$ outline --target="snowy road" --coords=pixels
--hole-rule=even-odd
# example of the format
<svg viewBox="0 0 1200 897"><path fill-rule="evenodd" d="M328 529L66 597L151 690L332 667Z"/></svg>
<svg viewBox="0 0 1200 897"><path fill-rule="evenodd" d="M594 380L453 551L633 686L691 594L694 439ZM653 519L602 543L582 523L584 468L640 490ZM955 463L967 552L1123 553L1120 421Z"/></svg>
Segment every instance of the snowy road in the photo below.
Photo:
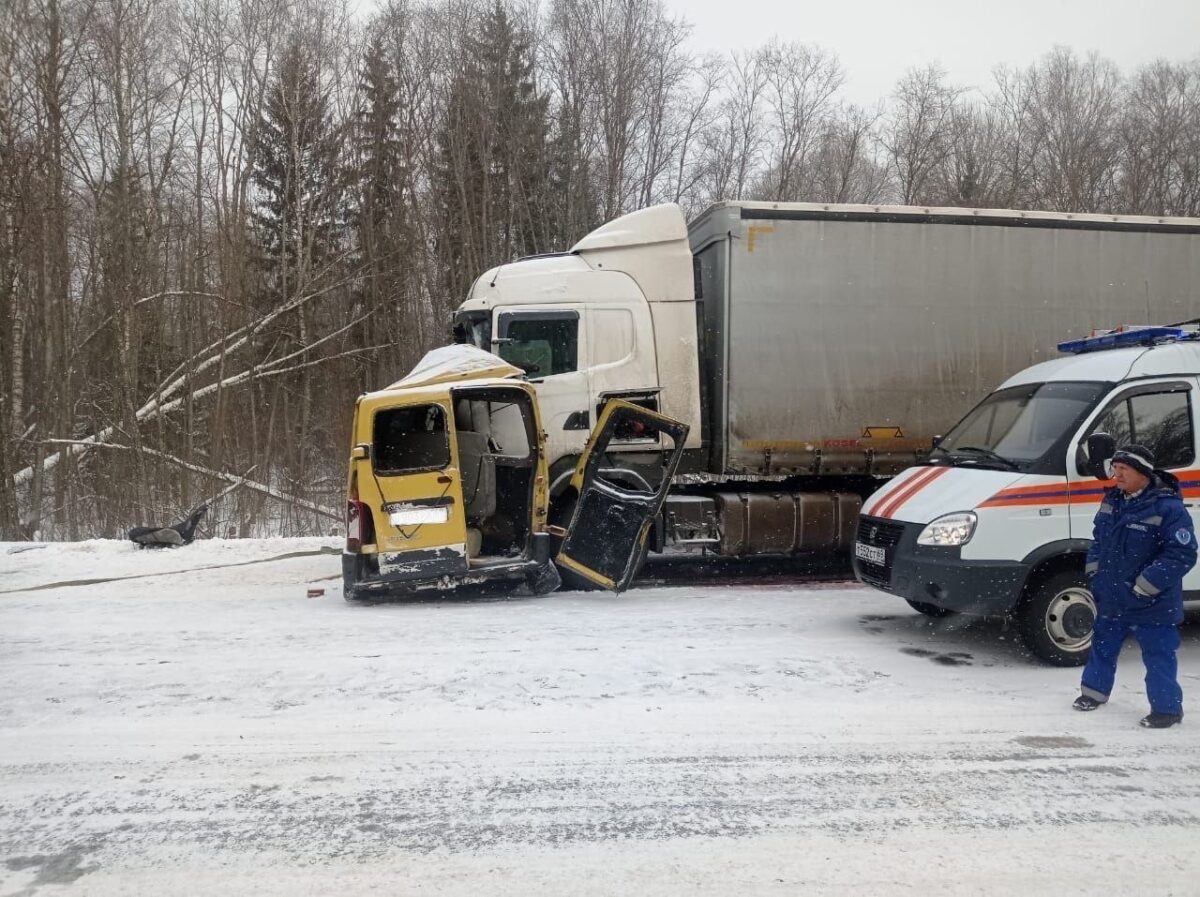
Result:
<svg viewBox="0 0 1200 897"><path fill-rule="evenodd" d="M204 542L176 552L149 553L102 541L19 552L0 544L0 894L581 894L1200 894L1200 618L1185 625L1182 673L1189 719L1177 729L1151 733L1135 725L1145 711L1137 649L1128 647L1113 704L1092 715L1071 712L1079 672L1034 666L995 622L931 624L888 596L848 586L686 587L642 589L621 597L567 593L540 599L427 601L354 608L341 601L336 555L284 556L336 543L319 540Z"/></svg>

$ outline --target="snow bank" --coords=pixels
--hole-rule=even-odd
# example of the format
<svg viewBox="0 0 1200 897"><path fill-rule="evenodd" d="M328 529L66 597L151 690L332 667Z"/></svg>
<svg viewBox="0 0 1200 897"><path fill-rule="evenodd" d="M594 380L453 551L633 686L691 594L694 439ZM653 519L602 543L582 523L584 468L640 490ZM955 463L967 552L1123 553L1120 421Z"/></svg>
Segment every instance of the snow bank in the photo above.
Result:
<svg viewBox="0 0 1200 897"><path fill-rule="evenodd" d="M173 552L143 552L114 541L0 553L5 585L136 575L140 578L0 594L0 895L55 882L55 894L646 894L996 894L1189 893L1200 869L1193 843L1200 822L1199 727L1190 720L1200 681L1200 621L1190 616L1180 663L1190 721L1164 733L1138 729L1145 702L1136 647L1126 651L1112 704L1091 715L1072 712L1079 671L1034 666L997 621L926 620L886 595L849 586L675 587L504 600L444 596L356 608L341 601L338 563L334 539L202 542Z"/></svg>

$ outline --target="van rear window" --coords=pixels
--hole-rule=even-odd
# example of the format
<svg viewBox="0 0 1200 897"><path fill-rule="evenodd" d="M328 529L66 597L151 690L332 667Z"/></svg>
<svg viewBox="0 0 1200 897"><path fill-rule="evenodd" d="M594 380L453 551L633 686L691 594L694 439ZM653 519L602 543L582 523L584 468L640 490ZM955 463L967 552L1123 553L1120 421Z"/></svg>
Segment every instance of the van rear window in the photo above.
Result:
<svg viewBox="0 0 1200 897"><path fill-rule="evenodd" d="M445 413L439 404L429 404L387 409L376 412L373 425L374 465L376 473L385 475L444 468L450 464L450 456Z"/></svg>

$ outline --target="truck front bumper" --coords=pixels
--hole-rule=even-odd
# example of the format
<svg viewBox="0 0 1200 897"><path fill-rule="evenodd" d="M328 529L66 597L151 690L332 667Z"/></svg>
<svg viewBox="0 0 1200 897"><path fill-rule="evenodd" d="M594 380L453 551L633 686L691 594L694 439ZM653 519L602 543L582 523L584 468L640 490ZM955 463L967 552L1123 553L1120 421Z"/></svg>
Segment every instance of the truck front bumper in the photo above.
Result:
<svg viewBox="0 0 1200 897"><path fill-rule="evenodd" d="M917 545L917 538L925 525L861 516L857 528L853 565L854 573L860 582L916 602L921 602L949 610L987 615L1009 614L1019 600L1031 567L1021 561L967 560L961 559L961 549ZM879 549L883 550L883 563L874 563L860 556L859 544L872 548L877 559Z"/></svg>

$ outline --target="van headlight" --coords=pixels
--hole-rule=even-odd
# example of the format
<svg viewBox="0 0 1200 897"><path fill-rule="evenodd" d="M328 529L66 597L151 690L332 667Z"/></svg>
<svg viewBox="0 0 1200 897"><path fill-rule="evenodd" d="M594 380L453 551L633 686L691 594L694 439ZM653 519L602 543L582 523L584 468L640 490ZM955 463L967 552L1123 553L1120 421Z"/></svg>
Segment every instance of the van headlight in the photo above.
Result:
<svg viewBox="0 0 1200 897"><path fill-rule="evenodd" d="M450 510L448 506L439 506L435 507L404 504L397 504L388 506L389 521L393 526L402 527L429 524L440 524L448 521Z"/></svg>
<svg viewBox="0 0 1200 897"><path fill-rule="evenodd" d="M973 512L961 512L941 516L930 523L922 530L916 542L920 545L951 547L960 546L967 543L973 535L977 522L977 515Z"/></svg>

